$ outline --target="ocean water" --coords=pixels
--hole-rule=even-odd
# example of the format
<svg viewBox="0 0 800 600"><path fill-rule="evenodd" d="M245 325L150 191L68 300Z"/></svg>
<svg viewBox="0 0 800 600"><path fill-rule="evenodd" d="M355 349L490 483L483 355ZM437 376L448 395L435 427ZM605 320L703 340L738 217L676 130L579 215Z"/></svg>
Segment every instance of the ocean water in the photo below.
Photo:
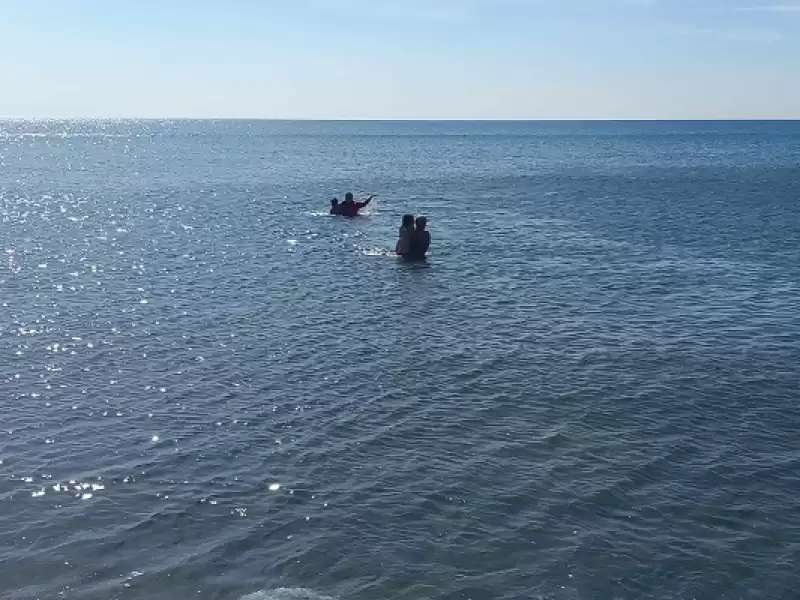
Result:
<svg viewBox="0 0 800 600"><path fill-rule="evenodd" d="M0 137L0 599L184 600L796 599L800 590L800 122L528 123L322 123L235 121L1 121ZM404 212L428 215L433 242L427 264L405 264L390 254ZM351 220L327 216L328 200L349 190L380 195L365 217Z"/></svg>

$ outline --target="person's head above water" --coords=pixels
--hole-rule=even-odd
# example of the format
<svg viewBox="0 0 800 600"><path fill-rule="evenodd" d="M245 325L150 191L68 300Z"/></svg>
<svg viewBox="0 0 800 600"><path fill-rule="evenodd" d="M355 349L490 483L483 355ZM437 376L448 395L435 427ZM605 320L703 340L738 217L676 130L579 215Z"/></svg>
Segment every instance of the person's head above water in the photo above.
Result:
<svg viewBox="0 0 800 600"><path fill-rule="evenodd" d="M353 202L354 200L354 196L352 192L347 192L345 196L345 201L348 202Z"/></svg>
<svg viewBox="0 0 800 600"><path fill-rule="evenodd" d="M333 198L331 201L331 206L332 208L337 206L339 202L338 198Z"/></svg>
<svg viewBox="0 0 800 600"><path fill-rule="evenodd" d="M416 218L415 222L416 228L419 231L423 231L426 229L427 223L427 218L423 216L421 216Z"/></svg>
<svg viewBox="0 0 800 600"><path fill-rule="evenodd" d="M414 216L411 214L407 214L403 216L402 221L402 226L409 229L414 226Z"/></svg>

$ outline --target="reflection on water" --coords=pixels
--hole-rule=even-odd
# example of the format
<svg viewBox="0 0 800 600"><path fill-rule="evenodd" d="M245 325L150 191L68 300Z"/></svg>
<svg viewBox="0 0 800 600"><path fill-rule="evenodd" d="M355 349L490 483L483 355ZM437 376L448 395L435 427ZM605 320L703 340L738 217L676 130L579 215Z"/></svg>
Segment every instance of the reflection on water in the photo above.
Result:
<svg viewBox="0 0 800 600"><path fill-rule="evenodd" d="M797 587L798 427L796 388L800 358L800 234L796 198L799 129L787 124L553 124L315 124L126 122L2 122L0 148L5 165L0 187L0 382L0 588L16 600L53 597L101 599L549 598L791 597ZM407 212L429 215L433 242L428 262L405 262L392 253L401 216ZM330 195L349 188L380 190L381 200L365 218L347 220L326 214Z"/></svg>

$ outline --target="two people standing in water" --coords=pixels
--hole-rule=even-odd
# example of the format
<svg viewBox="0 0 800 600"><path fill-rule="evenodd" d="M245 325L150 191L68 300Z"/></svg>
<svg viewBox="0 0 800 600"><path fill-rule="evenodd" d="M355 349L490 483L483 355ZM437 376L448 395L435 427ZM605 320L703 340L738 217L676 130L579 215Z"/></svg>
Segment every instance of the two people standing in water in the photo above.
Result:
<svg viewBox="0 0 800 600"><path fill-rule="evenodd" d="M430 244L430 234L427 230L427 218L421 215L415 219L414 215L406 214L403 218L395 250L398 255L408 260L424 260ZM371 202L375 195L368 196L365 200L356 202L352 193L348 192L345 196L344 202L340 203L337 197L331 200L330 214L348 217L355 217L359 215L359 211Z"/></svg>
<svg viewBox="0 0 800 600"><path fill-rule="evenodd" d="M399 230L399 236L395 250L398 255L410 260L424 260L430 244L430 234L427 230L427 219L423 215L416 218L411 214L406 214L403 218L401 226Z"/></svg>

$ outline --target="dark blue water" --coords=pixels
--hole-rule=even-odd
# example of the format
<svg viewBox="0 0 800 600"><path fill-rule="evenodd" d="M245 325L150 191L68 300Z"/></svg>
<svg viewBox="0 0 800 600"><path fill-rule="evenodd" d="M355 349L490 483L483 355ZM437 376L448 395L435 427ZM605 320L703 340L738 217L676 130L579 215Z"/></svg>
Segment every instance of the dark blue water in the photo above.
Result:
<svg viewBox="0 0 800 600"><path fill-rule="evenodd" d="M800 122L546 123L12 122L0 122L0 596L4 599L294 599L338 597L343 600L502 599L794 599L800 584ZM390 254L403 212L428 215L433 247L427 264L404 264ZM354 221L327 216L328 199L350 190L381 194L367 216Z"/></svg>

